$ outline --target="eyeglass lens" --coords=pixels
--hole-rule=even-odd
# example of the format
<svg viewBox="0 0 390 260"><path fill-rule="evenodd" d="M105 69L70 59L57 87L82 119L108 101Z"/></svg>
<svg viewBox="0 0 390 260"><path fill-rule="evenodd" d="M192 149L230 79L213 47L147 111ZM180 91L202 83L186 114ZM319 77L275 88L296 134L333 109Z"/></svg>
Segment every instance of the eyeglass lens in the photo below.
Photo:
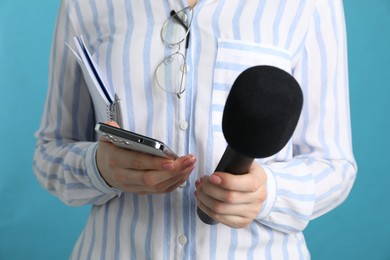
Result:
<svg viewBox="0 0 390 260"><path fill-rule="evenodd" d="M179 97L185 90L184 84L187 70L185 59L185 48L180 49L180 45L187 37L189 33L189 25L191 21L191 12L186 9L178 12L171 11L171 16L164 25L161 31L161 38L165 44L172 48L177 48L176 52L168 56L161 62L156 71L156 79L158 86L167 92L175 94Z"/></svg>

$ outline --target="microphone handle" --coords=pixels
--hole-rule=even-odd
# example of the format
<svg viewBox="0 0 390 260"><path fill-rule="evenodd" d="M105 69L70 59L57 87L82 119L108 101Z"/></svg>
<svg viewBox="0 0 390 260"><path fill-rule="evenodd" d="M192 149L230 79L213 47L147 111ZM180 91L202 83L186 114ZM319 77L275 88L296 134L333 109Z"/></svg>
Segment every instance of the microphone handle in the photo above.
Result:
<svg viewBox="0 0 390 260"><path fill-rule="evenodd" d="M226 172L237 175L241 175L247 173L255 158L249 158L240 154L235 151L228 145L220 161L215 170L215 172ZM199 208L197 208L197 212L200 219L205 223L210 225L214 225L218 223Z"/></svg>

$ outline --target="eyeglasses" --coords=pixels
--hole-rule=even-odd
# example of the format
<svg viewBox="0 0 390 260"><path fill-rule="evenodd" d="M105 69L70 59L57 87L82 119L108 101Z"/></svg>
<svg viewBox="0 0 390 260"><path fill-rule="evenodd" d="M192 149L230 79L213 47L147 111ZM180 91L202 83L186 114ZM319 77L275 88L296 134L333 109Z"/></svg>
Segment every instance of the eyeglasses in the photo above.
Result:
<svg viewBox="0 0 390 260"><path fill-rule="evenodd" d="M185 90L185 84L187 72L186 56L186 52L188 48L193 10L187 7L178 12L171 11L169 19L164 24L161 30L161 38L164 44L171 48L178 48L175 52L166 57L158 66L155 72L155 80L158 86L163 90L169 93L175 94L179 99ZM181 51L180 46L185 40L185 46L184 53Z"/></svg>

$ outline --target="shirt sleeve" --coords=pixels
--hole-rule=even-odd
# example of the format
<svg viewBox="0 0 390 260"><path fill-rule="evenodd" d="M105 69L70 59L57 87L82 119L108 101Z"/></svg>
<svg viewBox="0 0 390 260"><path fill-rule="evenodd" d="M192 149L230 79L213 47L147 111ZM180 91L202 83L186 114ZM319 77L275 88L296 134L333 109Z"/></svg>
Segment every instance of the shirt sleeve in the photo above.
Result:
<svg viewBox="0 0 390 260"><path fill-rule="evenodd" d="M310 220L322 215L340 205L347 197L355 180L357 169L353 154L351 140L347 59L345 19L341 0L320 0L313 14L304 45L293 70L294 77L300 82L304 95L304 104L300 120L292 139L293 145L293 159L286 162L273 162L264 166L268 178L267 183L267 200L258 216L258 221L265 225L282 232L295 233L302 231L307 225Z"/></svg>
<svg viewBox="0 0 390 260"><path fill-rule="evenodd" d="M51 51L49 73L49 88L40 127L36 134L37 142L34 156L33 169L36 177L43 187L69 205L102 204L119 195L121 191L109 187L101 177L97 168L95 158L97 145L94 132L94 115L92 103L80 69L74 55L65 43L72 45L72 39L75 34L67 12L67 1L62 1L56 24Z"/></svg>

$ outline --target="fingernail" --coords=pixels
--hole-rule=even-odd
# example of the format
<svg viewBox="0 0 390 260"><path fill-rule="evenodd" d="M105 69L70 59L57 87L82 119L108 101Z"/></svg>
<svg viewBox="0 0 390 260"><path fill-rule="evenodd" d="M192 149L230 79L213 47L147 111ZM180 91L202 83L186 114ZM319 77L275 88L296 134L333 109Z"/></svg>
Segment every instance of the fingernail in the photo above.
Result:
<svg viewBox="0 0 390 260"><path fill-rule="evenodd" d="M173 170L174 168L174 163L170 162L166 163L162 163L164 164L162 165L163 169L168 170Z"/></svg>
<svg viewBox="0 0 390 260"><path fill-rule="evenodd" d="M205 177L206 176L201 176L203 177L198 178L195 183L196 188L197 187L204 181Z"/></svg>
<svg viewBox="0 0 390 260"><path fill-rule="evenodd" d="M193 157L191 157L187 159L183 162L183 167L186 168L192 165L196 162L196 158L192 156Z"/></svg>
<svg viewBox="0 0 390 260"><path fill-rule="evenodd" d="M222 179L217 175L211 175L209 179L212 183L216 184L220 184L222 183Z"/></svg>

